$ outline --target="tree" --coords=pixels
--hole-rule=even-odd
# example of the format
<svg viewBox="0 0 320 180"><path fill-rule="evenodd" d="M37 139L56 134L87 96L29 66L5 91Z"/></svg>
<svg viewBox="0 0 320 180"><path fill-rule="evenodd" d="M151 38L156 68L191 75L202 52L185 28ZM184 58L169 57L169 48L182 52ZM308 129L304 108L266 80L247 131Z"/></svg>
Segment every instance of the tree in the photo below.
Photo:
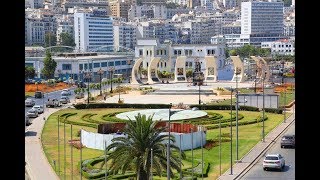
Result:
<svg viewBox="0 0 320 180"><path fill-rule="evenodd" d="M179 172L181 171L180 166L181 161L178 156L180 149L174 145L175 139L173 135L168 136L168 134L159 135L167 129L164 127L156 127L158 121L153 121L150 115L147 119L145 115L141 115L140 113L135 117L135 121L130 119L124 131L124 133L129 137L117 137L113 139L111 144L107 147L107 151L114 149L107 158L107 161L111 160L111 165L109 165L111 171L116 172L120 171L124 173L131 168L136 171L137 175L137 180L145 180L149 179L151 164L151 158L153 158L153 170L155 170L156 174L160 176L167 166L166 155L166 145L162 142L168 140L170 137L170 151L176 151L175 153L170 152L170 175L173 176L172 168ZM182 152L182 158L185 159L185 154L186 153ZM151 157L151 148L153 151L153 157Z"/></svg>
<svg viewBox="0 0 320 180"><path fill-rule="evenodd" d="M186 70L186 76L187 78L192 77L193 73L193 70L190 68Z"/></svg>
<svg viewBox="0 0 320 180"><path fill-rule="evenodd" d="M42 70L41 71L41 72L44 76L46 79L50 79L54 78L54 73L56 69L57 65L57 62L53 59L52 58L50 51L47 50L46 52L46 56L43 63L44 63L44 66Z"/></svg>
<svg viewBox="0 0 320 180"><path fill-rule="evenodd" d="M64 46L70 46L74 47L76 45L75 42L75 41L72 35L66 32L67 33L61 33L60 36L60 42L61 40L60 44Z"/></svg>
<svg viewBox="0 0 320 180"><path fill-rule="evenodd" d="M50 33L45 34L45 47L54 46L56 45L56 37L53 33L49 32Z"/></svg>
<svg viewBox="0 0 320 180"><path fill-rule="evenodd" d="M30 66L26 66L25 69L25 79L30 79L34 78L35 75L35 71L34 67Z"/></svg>

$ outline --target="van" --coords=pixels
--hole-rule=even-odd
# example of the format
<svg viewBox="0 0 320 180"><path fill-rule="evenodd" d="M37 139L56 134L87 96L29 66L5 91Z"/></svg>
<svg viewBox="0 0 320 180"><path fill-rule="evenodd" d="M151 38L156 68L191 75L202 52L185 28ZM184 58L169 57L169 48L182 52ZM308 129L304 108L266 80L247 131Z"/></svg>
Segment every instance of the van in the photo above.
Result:
<svg viewBox="0 0 320 180"><path fill-rule="evenodd" d="M36 91L35 94L35 98L43 98L44 97L44 93L40 91Z"/></svg>
<svg viewBox="0 0 320 180"><path fill-rule="evenodd" d="M46 107L60 107L61 105L59 100L55 98L51 98L53 99L48 99L47 104L46 102Z"/></svg>

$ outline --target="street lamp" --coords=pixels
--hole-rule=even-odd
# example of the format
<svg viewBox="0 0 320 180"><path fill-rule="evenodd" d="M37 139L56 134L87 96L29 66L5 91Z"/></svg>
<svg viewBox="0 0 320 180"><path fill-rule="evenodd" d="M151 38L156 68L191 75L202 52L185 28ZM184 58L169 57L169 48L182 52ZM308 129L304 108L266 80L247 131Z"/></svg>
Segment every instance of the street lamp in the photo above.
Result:
<svg viewBox="0 0 320 180"><path fill-rule="evenodd" d="M104 72L101 68L96 72L99 74L100 78L100 96L102 96L102 91L101 88L102 90L101 80L102 82L102 77L100 76L102 76Z"/></svg>
<svg viewBox="0 0 320 180"><path fill-rule="evenodd" d="M200 87L203 82L203 77L201 73L199 73L197 77L199 89L198 88L199 102L198 101L199 105L201 104L200 91Z"/></svg>
<svg viewBox="0 0 320 180"><path fill-rule="evenodd" d="M87 86L88 90L87 89L88 93L88 97L87 104L89 104L89 101L90 97L89 99L90 95L89 97L90 92L89 81L90 83L91 75L91 71L90 73L89 71L85 73L85 78L87 79L88 85L87 84L88 88Z"/></svg>
<svg viewBox="0 0 320 180"><path fill-rule="evenodd" d="M265 89L264 85L264 81L267 73L265 71L265 74L262 80L263 80L262 83L263 88L262 86L263 90L263 106L262 110L263 108L262 114L263 112L262 121L262 125L263 123L262 127L263 125L262 132L262 141L265 142L265 131L264 127L265 128L264 124L265 114L265 102L264 89Z"/></svg>
<svg viewBox="0 0 320 180"><path fill-rule="evenodd" d="M171 127L170 123L171 111L172 103L170 103L169 111L168 124L168 135L169 139L168 137L167 152L167 179L170 180L170 134L171 136L170 131L170 127Z"/></svg>
<svg viewBox="0 0 320 180"><path fill-rule="evenodd" d="M127 70L128 74L127 76L128 78L128 83L130 83L130 77L131 79L130 74L132 74L128 71ZM130 70L131 60L128 60L127 63L128 66L129 64L129 68Z"/></svg>
<svg viewBox="0 0 320 180"><path fill-rule="evenodd" d="M110 93L113 93L112 85L113 75L115 68L114 67L110 67L108 70L109 72L111 83L111 88Z"/></svg>
<svg viewBox="0 0 320 180"><path fill-rule="evenodd" d="M231 138L230 145L230 175L233 175L233 171L232 166L233 162L232 155L232 98L233 90L231 86L231 91L230 95L231 93L230 108L231 111L230 116L230 140Z"/></svg>
<svg viewBox="0 0 320 180"><path fill-rule="evenodd" d="M254 93L256 93L256 88L257 74L258 70L256 68L255 73L255 81L254 79L255 84Z"/></svg>
<svg viewBox="0 0 320 180"><path fill-rule="evenodd" d="M284 99L283 110L284 118L283 122L286 123L286 106L285 108L286 102L286 88L284 82L284 67L285 61L283 60L281 61L282 67L282 85L284 89Z"/></svg>

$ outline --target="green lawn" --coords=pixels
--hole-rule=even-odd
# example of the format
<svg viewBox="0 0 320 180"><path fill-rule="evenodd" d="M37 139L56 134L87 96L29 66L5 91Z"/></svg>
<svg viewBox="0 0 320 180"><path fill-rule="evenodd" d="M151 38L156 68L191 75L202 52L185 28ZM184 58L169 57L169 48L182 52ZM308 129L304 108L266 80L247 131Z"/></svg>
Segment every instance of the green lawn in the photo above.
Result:
<svg viewBox="0 0 320 180"><path fill-rule="evenodd" d="M81 120L81 117L86 114L92 113L98 115L92 116L92 119L101 120L101 116L112 112L129 111L134 109L115 109L109 108L107 109L91 109L85 110L67 109L61 110L51 115L46 122L42 135L42 142L45 153L49 161L54 169L53 160L56 160L56 171L58 175L58 135L57 116L68 112L77 114L68 118L68 120L86 123L85 121ZM261 138L261 123L255 124L239 126L239 159L250 150ZM218 177L219 169L219 147L215 147L210 150L203 149L205 162L211 162L211 167L209 173L209 177L204 179L215 179ZM266 113L268 120L265 121L265 132L267 133L277 125L283 121L283 115ZM226 171L230 166L230 142L226 142L221 145L222 151L222 172ZM78 163L80 160L80 150L73 148L73 179L80 179L79 169L77 167ZM64 165L63 124L60 124L60 176L63 177L64 169ZM103 155L104 151L83 148L82 155L82 159L88 159ZM71 148L67 143L66 148L66 175L67 179L71 179ZM97 132L98 131L94 128L73 125L73 139L80 139L76 136L78 130L82 129L93 132ZM243 115L245 119L251 119L256 117L262 112L255 112L241 111L238 113ZM208 130L206 140L218 138L219 129L215 129L211 130ZM201 161L201 149L194 149L194 161ZM71 139L70 125L66 123L66 142ZM235 160L235 127L233 127L233 155ZM225 116L229 116L229 111L216 111L210 110L210 111L219 113ZM191 167L191 161L183 161L184 165L183 168ZM230 133L230 128L222 128L222 133ZM190 160L191 158L191 152L190 150L185 153ZM155 176L154 179L167 179L164 177L160 178Z"/></svg>

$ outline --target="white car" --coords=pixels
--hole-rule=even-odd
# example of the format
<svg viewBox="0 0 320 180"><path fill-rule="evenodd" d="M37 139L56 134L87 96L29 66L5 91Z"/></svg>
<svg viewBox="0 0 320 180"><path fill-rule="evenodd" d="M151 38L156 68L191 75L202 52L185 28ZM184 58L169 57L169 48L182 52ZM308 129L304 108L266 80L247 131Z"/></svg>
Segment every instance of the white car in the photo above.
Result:
<svg viewBox="0 0 320 180"><path fill-rule="evenodd" d="M25 106L27 107L31 107L35 105L35 101L33 99L29 98L28 97L25 101Z"/></svg>
<svg viewBox="0 0 320 180"><path fill-rule="evenodd" d="M62 96L67 96L71 95L71 91L68 89L63 89L61 93Z"/></svg>
<svg viewBox="0 0 320 180"><path fill-rule="evenodd" d="M39 114L43 113L44 111L44 109L42 105L34 105L32 108L37 110Z"/></svg>
<svg viewBox="0 0 320 180"><path fill-rule="evenodd" d="M26 116L28 116L30 118L34 118L38 117L38 111L35 109L29 109L27 112Z"/></svg>
<svg viewBox="0 0 320 180"><path fill-rule="evenodd" d="M285 166L285 161L283 157L282 158L281 154L269 154L267 155L266 155L263 161L263 168L265 171L269 169L276 169L283 170Z"/></svg>

